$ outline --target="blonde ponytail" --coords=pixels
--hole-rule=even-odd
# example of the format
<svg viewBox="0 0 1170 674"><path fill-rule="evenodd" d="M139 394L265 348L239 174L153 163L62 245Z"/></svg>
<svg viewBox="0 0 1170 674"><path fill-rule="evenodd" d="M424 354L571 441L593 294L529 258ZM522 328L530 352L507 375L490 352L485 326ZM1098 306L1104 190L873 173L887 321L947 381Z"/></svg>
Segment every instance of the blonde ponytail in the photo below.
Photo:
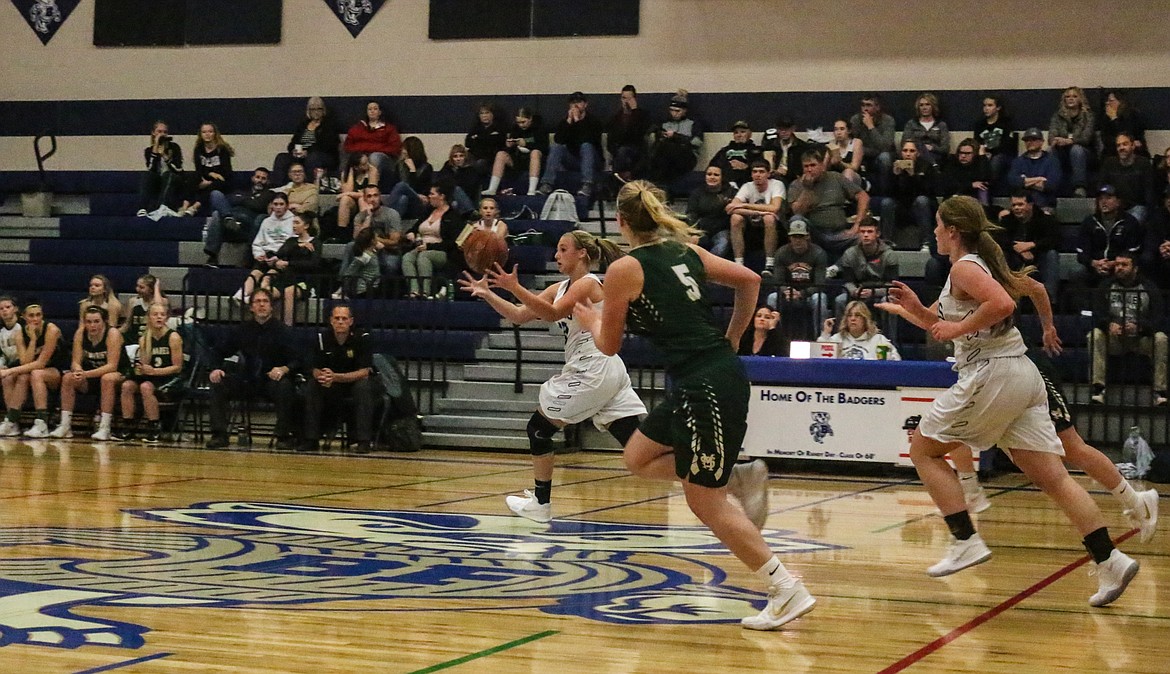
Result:
<svg viewBox="0 0 1170 674"><path fill-rule="evenodd" d="M1016 271L1011 271L1001 248L993 236L993 232L1002 231L1001 227L988 221L982 206L977 200L968 196L954 196L945 200L939 207L938 213L945 226L954 226L959 232L963 245L978 254L987 265L993 277L1008 293L1014 301L1027 294L1030 285L1026 279L1036 268L1032 266Z"/></svg>
<svg viewBox="0 0 1170 674"><path fill-rule="evenodd" d="M639 239L646 241L659 237L688 243L701 233L683 221L666 206L666 194L659 188L646 180L637 180L626 183L618 192L617 207L619 216Z"/></svg>

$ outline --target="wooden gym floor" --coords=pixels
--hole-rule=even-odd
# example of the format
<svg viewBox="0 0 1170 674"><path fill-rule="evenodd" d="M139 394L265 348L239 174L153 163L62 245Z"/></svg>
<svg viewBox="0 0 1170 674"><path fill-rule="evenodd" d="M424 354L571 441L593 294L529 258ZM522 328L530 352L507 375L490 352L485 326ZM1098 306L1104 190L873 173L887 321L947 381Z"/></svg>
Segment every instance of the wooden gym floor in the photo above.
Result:
<svg viewBox="0 0 1170 674"><path fill-rule="evenodd" d="M615 453L559 456L551 529L509 515L502 498L530 485L530 463L524 455L440 451L362 457L59 442L0 440L0 672L530 672L537 674L668 672L1114 672L1162 674L1170 670L1170 609L1159 593L1170 593L1170 535L1163 528L1149 544L1139 544L1110 495L1095 489L1113 534L1143 568L1121 600L1104 610L1087 606L1096 584L1080 542L1059 512L1018 474L988 484L994 506L977 519L996 556L988 563L938 581L923 573L944 552L948 533L912 473L883 478L772 474L768 539L819 600L815 611L778 632L741 630L737 618L756 611L762 599L756 580L697 524L676 487L631 478Z"/></svg>

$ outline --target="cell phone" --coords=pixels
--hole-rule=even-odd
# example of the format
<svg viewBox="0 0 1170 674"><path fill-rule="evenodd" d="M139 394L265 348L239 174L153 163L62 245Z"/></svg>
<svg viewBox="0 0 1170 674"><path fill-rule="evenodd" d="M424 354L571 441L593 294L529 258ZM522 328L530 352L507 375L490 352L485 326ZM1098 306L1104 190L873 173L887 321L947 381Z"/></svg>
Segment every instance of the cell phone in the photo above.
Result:
<svg viewBox="0 0 1170 674"><path fill-rule="evenodd" d="M900 168L904 170L912 170L914 166L913 160L899 159L894 162L894 166Z"/></svg>

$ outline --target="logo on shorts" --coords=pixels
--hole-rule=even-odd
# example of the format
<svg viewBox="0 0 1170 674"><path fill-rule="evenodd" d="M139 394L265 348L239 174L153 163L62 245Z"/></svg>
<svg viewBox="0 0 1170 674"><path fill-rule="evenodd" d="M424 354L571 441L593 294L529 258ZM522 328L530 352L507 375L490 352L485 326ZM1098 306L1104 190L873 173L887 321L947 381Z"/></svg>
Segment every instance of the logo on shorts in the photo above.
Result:
<svg viewBox="0 0 1170 674"><path fill-rule="evenodd" d="M830 422L830 413L822 411L815 411L811 413L813 421L809 428L810 435L816 443L823 444L825 436L831 436L834 434Z"/></svg>
<svg viewBox="0 0 1170 674"><path fill-rule="evenodd" d="M92 606L285 608L318 602L382 600L378 606L406 612L424 610L441 600L472 608L545 612L619 624L708 623L732 622L763 607L762 595L727 583L727 573L708 559L737 564L707 528L560 520L540 529L517 517L402 511L354 510L275 503L222 502L197 504L187 508L131 511L130 516L166 523L168 528L124 526L110 529L23 528L0 529L0 643L72 648L90 646L141 648L150 627L90 616ZM768 546L781 554L842 548L794 537L791 531L765 530ZM192 531L175 530L174 525L192 526Z"/></svg>

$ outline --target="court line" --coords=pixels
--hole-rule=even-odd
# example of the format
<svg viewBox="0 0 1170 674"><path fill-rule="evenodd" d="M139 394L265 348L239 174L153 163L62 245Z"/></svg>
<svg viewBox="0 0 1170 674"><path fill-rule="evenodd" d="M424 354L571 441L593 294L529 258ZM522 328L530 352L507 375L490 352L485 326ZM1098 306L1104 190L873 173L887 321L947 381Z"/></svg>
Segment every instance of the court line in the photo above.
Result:
<svg viewBox="0 0 1170 674"><path fill-rule="evenodd" d="M420 504L417 508L424 508L476 500L486 498L495 498L510 494L515 493L515 489L506 491L479 495L425 504ZM593 478L576 481L565 482L557 486L558 489L573 486L595 482L623 478L631 475L626 473L621 475L612 475L599 478Z"/></svg>
<svg viewBox="0 0 1170 674"><path fill-rule="evenodd" d="M821 504L828 502L894 486L899 486L903 483L886 483L873 486L868 488L842 494L782 509L769 511L769 515L787 512ZM661 500L676 495L672 492L667 494L640 500L583 511L565 517L572 518L604 511Z"/></svg>
<svg viewBox="0 0 1170 674"><path fill-rule="evenodd" d="M49 492L42 492L31 494L24 494L4 496L0 496L0 500L7 500L25 498L94 492L106 491L114 489L121 489L156 486L194 481L199 481L206 478L197 477L195 478L187 478L157 482L132 484L128 485L114 485L103 487L99 487L84 489Z"/></svg>
<svg viewBox="0 0 1170 674"><path fill-rule="evenodd" d="M869 533L874 534L882 533L925 520L934 518L940 516L935 512L931 512L920 516L896 523L870 531ZM988 494L989 499L1011 492L1020 491L1039 491L1039 488L1028 488L1032 485L1031 481L1016 487L1004 487L993 493Z"/></svg>
<svg viewBox="0 0 1170 674"><path fill-rule="evenodd" d="M399 488L431 484L446 481L502 475L519 471L528 471L532 468L530 463L525 463L509 469L487 473L479 473L471 475L432 478L394 485L385 485L373 487L367 487L295 497L288 500L299 500L357 493L368 491ZM431 505L440 505L446 503L452 503L462 500L469 500L512 493L512 491L496 493L452 501L421 505L416 507L427 507ZM623 474L600 479L611 479L615 477L624 477L627 473L622 469ZM570 468L579 467L581 464L571 464L560 468ZM600 468L596 470L612 470L610 469ZM579 483L564 483L567 485ZM511 465L509 464L495 464L499 465Z"/></svg>
<svg viewBox="0 0 1170 674"><path fill-rule="evenodd" d="M525 637L458 658L417 670L409 674L428 674L462 664L477 659L488 656L550 636L560 633L554 630L548 630Z"/></svg>
<svg viewBox="0 0 1170 674"><path fill-rule="evenodd" d="M157 653L130 660L80 671L75 674L95 674L146 662L167 657L174 653Z"/></svg>
<svg viewBox="0 0 1170 674"><path fill-rule="evenodd" d="M1054 583L1091 560L1090 555L1085 555L1038 582L988 610L878 672L877 674L896 674L917 663L967 633L1007 611L1033 595ZM1119 544L1136 534L1139 530L1135 529L1117 537L1114 544Z"/></svg>

